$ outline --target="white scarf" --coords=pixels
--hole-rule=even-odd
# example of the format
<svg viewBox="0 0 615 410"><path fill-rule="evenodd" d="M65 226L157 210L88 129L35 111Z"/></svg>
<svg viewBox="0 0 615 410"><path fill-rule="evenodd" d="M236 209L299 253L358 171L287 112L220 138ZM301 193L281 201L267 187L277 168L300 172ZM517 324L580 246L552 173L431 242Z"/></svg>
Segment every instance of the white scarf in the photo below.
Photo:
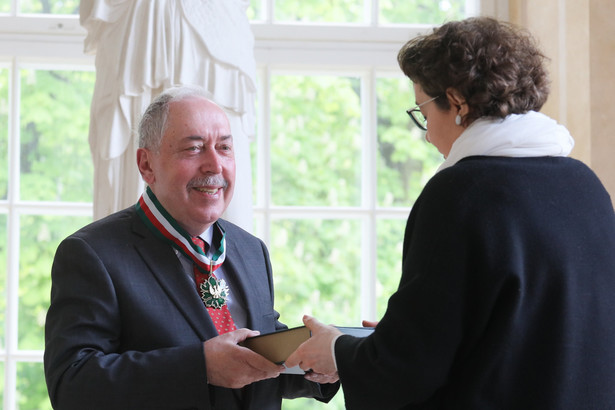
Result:
<svg viewBox="0 0 615 410"><path fill-rule="evenodd" d="M448 156L438 169L438 171L449 167L466 157L475 155L515 157L568 156L574 145L574 140L566 128L547 116L534 111L523 114L512 114L503 119L481 118L472 123L458 138L453 144Z"/></svg>

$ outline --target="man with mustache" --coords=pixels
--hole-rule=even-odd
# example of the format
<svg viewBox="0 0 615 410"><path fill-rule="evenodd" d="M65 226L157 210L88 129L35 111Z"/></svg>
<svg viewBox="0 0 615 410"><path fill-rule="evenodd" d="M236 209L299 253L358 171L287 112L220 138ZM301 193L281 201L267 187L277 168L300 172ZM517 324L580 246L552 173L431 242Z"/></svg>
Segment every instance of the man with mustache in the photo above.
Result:
<svg viewBox="0 0 615 410"><path fill-rule="evenodd" d="M203 90L191 86L169 89L155 99L144 114L139 127L138 167L148 187L136 205L87 226L64 240L58 248L52 269L51 303L46 323L45 373L51 401L55 409L280 409L282 397L313 397L327 402L339 388L333 376L313 374L309 382L299 375L280 374L284 368L239 345L245 338L285 328L273 306L273 283L268 251L261 241L238 227L220 218L232 198L235 176L233 141L229 123L223 110L207 98Z"/></svg>

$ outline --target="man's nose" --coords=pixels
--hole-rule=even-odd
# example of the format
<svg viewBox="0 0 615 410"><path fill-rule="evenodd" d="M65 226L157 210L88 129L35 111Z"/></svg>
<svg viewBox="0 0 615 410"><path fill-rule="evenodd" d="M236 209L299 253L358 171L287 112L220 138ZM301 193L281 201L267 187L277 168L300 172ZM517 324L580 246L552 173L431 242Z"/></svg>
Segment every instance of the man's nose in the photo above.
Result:
<svg viewBox="0 0 615 410"><path fill-rule="evenodd" d="M220 174L223 168L221 158L218 152L214 149L208 149L203 152L201 165L200 167L203 173L207 173Z"/></svg>

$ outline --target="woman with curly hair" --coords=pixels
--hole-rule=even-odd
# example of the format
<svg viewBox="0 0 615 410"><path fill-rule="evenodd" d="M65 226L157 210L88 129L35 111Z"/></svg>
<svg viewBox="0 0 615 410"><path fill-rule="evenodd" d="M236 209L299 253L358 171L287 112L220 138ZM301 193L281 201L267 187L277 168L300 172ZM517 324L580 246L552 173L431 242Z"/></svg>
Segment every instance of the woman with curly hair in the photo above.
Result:
<svg viewBox="0 0 615 410"><path fill-rule="evenodd" d="M398 53L400 67L413 83L417 107L407 112L446 159L434 177L428 182L413 207L406 226L401 278L398 290L389 299L388 308L371 335L362 339L347 335L308 316L303 319L313 334L286 362L317 373L338 373L348 409L606 409L615 406L615 215L609 195L595 174L585 164L568 157L574 143L566 128L539 112L549 93L549 83L543 56L530 35L515 26L488 18L474 18L446 24L410 41Z"/></svg>
<svg viewBox="0 0 615 410"><path fill-rule="evenodd" d="M527 151L541 147L546 155L568 156L573 146L573 141L567 130L545 116L537 113L547 99L549 91L549 79L543 64L545 57L535 45L531 35L511 25L488 18L474 18L463 21L448 23L430 35L415 38L404 45L397 57L402 70L414 84L417 107L407 111L415 124L427 132L426 138L437 147L447 159L445 166L456 162L465 151L456 147L453 158L448 159L453 143L466 147L468 139L477 144L477 128L483 129L497 127L500 133L512 122L515 129L522 123L532 128L539 125L554 130L553 138L544 139L530 131L520 143ZM488 145L492 149L502 149L497 138L490 137L480 141L481 149L488 149L482 145ZM427 128L427 113L434 116L433 127ZM474 127L459 141L461 134L475 122ZM554 151L549 151L545 144Z"/></svg>

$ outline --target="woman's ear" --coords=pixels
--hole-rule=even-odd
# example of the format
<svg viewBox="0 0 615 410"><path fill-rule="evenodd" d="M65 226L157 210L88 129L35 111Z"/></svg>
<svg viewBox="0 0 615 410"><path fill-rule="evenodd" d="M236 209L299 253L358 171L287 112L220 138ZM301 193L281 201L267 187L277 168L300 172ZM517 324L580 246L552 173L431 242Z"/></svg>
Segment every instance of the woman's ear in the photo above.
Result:
<svg viewBox="0 0 615 410"><path fill-rule="evenodd" d="M463 117L470 111L464 97L462 95L457 89L450 87L446 91L446 95L450 105L456 109L458 114Z"/></svg>

